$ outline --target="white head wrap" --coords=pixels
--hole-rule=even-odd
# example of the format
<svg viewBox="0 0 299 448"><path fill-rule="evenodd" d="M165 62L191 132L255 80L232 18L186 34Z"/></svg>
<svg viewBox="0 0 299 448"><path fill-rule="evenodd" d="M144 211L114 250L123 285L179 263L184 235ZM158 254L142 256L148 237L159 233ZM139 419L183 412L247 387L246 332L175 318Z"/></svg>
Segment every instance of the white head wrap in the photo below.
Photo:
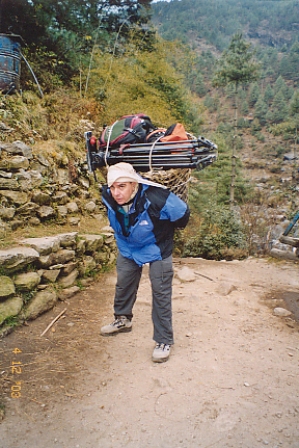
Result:
<svg viewBox="0 0 299 448"><path fill-rule="evenodd" d="M115 182L134 182L143 184L162 188L166 188L166 187L158 183L153 182L149 180L145 179L138 175L133 166L128 163L122 162L109 166L107 176L107 182L109 187Z"/></svg>

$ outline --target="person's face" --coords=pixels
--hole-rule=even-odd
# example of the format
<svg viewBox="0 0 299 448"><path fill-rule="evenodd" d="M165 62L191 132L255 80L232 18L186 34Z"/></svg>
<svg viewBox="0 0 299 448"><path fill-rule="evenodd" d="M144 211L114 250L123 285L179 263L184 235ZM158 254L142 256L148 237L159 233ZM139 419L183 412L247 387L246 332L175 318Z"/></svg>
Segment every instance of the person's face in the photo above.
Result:
<svg viewBox="0 0 299 448"><path fill-rule="evenodd" d="M120 205L127 203L130 199L134 191L136 186L136 182L115 182L111 185L110 189L112 196L116 202Z"/></svg>

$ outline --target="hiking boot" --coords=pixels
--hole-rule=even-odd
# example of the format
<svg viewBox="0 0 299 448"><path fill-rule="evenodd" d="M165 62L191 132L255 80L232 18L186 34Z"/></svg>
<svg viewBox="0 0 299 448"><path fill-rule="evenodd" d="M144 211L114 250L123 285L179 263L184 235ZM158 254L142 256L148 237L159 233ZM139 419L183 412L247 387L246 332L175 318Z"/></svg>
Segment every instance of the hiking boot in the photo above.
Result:
<svg viewBox="0 0 299 448"><path fill-rule="evenodd" d="M114 335L121 332L130 332L132 329L132 322L125 316L117 316L115 320L110 324L102 327L101 330L101 335L105 336Z"/></svg>
<svg viewBox="0 0 299 448"><path fill-rule="evenodd" d="M153 362L157 362L160 363L164 362L168 360L170 355L170 345L169 345L162 343L157 343L155 348L153 352L152 359Z"/></svg>

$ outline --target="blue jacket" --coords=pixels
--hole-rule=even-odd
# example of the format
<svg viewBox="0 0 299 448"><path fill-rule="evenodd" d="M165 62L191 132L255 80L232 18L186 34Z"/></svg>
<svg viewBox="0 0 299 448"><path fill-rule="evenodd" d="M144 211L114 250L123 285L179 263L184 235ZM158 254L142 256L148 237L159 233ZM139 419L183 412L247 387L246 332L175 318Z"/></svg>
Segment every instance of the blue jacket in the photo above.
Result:
<svg viewBox="0 0 299 448"><path fill-rule="evenodd" d="M102 200L107 209L109 222L114 231L118 248L121 254L125 257L133 260L140 266L146 263L164 259L171 255L173 250L173 238L175 228L183 228L187 225L190 214L190 210L186 203L173 193L166 189L140 184L138 192L135 197L128 214L126 214L113 198L108 187L104 186L102 192Z"/></svg>

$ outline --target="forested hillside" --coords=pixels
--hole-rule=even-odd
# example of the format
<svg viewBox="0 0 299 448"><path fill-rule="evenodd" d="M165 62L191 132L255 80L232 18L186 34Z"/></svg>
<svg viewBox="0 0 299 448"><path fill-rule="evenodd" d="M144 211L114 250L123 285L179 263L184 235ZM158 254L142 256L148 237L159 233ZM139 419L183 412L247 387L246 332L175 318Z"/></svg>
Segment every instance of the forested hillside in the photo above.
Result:
<svg viewBox="0 0 299 448"><path fill-rule="evenodd" d="M208 117L203 126L203 132L213 132L222 149L220 173L215 174L216 166L201 174L201 180L205 180L201 198L205 196L204 191L217 177L216 202L223 204L223 192L234 187L235 200L244 212L244 200L251 210L250 215L252 220L263 207L266 219L271 228L277 228L270 238L279 237L276 215L291 217L298 207L297 193L298 187L297 141L299 110L298 106L299 98L298 89L299 51L298 37L299 27L299 7L296 1L225 1L175 0L171 2L160 2L153 5L153 21L164 39L185 43L193 56L180 65L173 56L177 69L182 71L190 89L200 97L208 112ZM245 75L249 64L256 63L258 68L249 81ZM246 219L251 229L255 226ZM244 179L249 180L250 190ZM256 228L253 233L261 231Z"/></svg>
<svg viewBox="0 0 299 448"><path fill-rule="evenodd" d="M179 39L187 43L199 39L212 45L219 51L223 51L227 47L232 35L241 31L245 38L252 39L262 45L279 48L285 46L290 47L299 37L299 7L297 1L271 0L212 0L208 2L201 0L173 0L169 3L163 1L153 4L153 20L163 37L170 40Z"/></svg>
<svg viewBox="0 0 299 448"><path fill-rule="evenodd" d="M299 124L299 94L297 88L299 65L299 13L296 1L252 1L221 0L215 1L187 0L153 3L149 0L64 0L0 0L0 33L21 35L22 51L29 62L31 70L22 61L21 92L11 95L2 94L0 112L2 142L18 139L55 153L73 146L76 154L85 152L83 134L86 125L91 126L98 136L104 124L110 123L126 113L145 112L157 126L167 127L179 121L193 134L206 137L219 144L218 162L201 172L193 172L189 190L189 201L193 211L191 224L186 234L178 239L177 245L180 255L203 256L207 258L241 258L251 253L266 253L269 240L277 238L282 227L277 225L278 215L285 220L291 217L299 205L297 197L297 132ZM42 90L41 96L31 72L34 71Z"/></svg>

